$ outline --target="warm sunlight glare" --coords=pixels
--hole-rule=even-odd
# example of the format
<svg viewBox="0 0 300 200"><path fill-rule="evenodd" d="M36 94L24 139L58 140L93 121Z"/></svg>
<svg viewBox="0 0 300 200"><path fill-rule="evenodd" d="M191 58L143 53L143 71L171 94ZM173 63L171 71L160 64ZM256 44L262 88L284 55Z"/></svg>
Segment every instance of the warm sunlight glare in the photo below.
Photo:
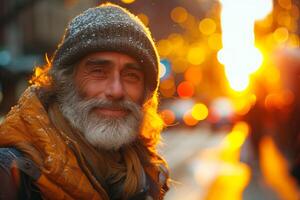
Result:
<svg viewBox="0 0 300 200"><path fill-rule="evenodd" d="M300 192L297 189L297 184L295 180L290 176L289 171L289 167L287 161L281 153L277 148L272 138L268 137L264 137L260 143L259 147L260 159L260 167L265 180L270 187L277 192L277 193L282 199L295 200L299 199Z"/></svg>
<svg viewBox="0 0 300 200"><path fill-rule="evenodd" d="M221 17L222 39L223 48L218 53L218 59L225 67L225 72L231 88L237 91L243 91L249 86L249 75L257 70L261 66L263 59L262 55L259 50L255 46L255 38L254 27L255 21L261 19L272 11L273 4L272 0L245 0L241 1L237 0L220 0L222 6Z"/></svg>
<svg viewBox="0 0 300 200"><path fill-rule="evenodd" d="M249 132L249 126L247 123L243 122L237 122L239 123L235 124L231 132L227 135L223 141L222 145L223 147L223 160L232 161L238 160L240 149L246 139Z"/></svg>
<svg viewBox="0 0 300 200"><path fill-rule="evenodd" d="M231 132L225 137L219 147L221 148L217 151L219 155L218 168L217 174L214 180L210 184L207 190L207 194L205 195L204 200L214 200L218 199L227 200L243 200L242 195L245 188L248 184L251 176L251 172L249 167L245 164L240 162L240 154L241 148L246 139L249 132L249 125L246 123L241 121L236 123L233 128Z"/></svg>

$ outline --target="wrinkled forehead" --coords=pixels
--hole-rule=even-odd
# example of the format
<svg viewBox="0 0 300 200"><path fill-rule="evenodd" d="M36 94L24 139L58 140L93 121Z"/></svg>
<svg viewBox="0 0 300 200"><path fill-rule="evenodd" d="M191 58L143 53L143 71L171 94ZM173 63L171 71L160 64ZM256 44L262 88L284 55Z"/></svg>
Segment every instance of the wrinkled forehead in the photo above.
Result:
<svg viewBox="0 0 300 200"><path fill-rule="evenodd" d="M89 54L77 62L76 67L77 68L80 66L85 68L89 66L119 66L122 70L125 66L125 68L129 68L135 70L137 70L145 74L142 65L134 58L124 53L115 52L111 51L104 51L102 52L94 52Z"/></svg>

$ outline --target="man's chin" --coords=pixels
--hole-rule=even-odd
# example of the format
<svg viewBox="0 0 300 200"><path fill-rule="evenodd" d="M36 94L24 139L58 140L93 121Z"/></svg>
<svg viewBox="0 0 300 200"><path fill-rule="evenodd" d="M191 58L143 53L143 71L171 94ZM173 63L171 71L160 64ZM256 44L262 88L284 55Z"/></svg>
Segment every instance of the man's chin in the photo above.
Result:
<svg viewBox="0 0 300 200"><path fill-rule="evenodd" d="M95 127L84 132L85 137L89 143L90 143L95 147L100 149L111 150L117 150L123 146L127 145L131 143L137 138L138 132L137 132L130 128L125 126L121 127L121 126L116 127L116 126L112 127L108 125L104 125L96 127ZM110 124L111 121L107 123L105 124ZM119 122L114 121L117 123Z"/></svg>

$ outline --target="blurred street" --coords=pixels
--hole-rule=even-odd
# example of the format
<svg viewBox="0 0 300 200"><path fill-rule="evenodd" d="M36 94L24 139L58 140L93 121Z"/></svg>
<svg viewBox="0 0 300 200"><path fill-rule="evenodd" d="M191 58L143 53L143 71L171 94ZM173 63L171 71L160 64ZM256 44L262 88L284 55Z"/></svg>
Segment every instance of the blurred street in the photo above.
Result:
<svg viewBox="0 0 300 200"><path fill-rule="evenodd" d="M162 132L162 139L159 150L168 163L170 170L171 184L165 200L299 200L300 192L300 68L300 0L232 0L193 0L189 1L177 0L170 1L140 0L66 0L56 1L34 0L0 0L0 123L4 119L13 106L17 103L24 90L30 85L45 87L43 81L56 80L43 75L53 67L53 56L71 19L88 8L107 2L122 6L138 17L145 26L149 28L159 55L159 73L157 90L159 99L158 112L167 128ZM149 74L144 70L142 80L146 83ZM126 50L125 55L132 57ZM103 48L94 50L101 52ZM144 67L142 58L140 65Z"/></svg>
<svg viewBox="0 0 300 200"><path fill-rule="evenodd" d="M235 199L254 200L258 199L269 200L275 200L286 199L279 196L281 194L276 193L272 187L266 183L267 179L264 179L257 160L252 156L249 140L240 140L242 143L237 142L239 137L234 130L235 125L231 131L215 131L205 125L200 127L190 128L174 128L164 131L162 134L164 144L160 146L160 151L169 164L172 179L170 189L166 196L166 200L180 200L184 199L191 200L200 200L219 199L228 200ZM226 143L232 139L236 141L230 144L234 146L239 143L238 154L231 150L226 148ZM276 161L269 160L270 165L273 169L275 173L278 173L278 167L284 169L284 166ZM277 174L273 174L276 180L280 179L286 179L285 181L290 182L283 175L287 172L281 171L282 175ZM287 191L289 190L293 193L293 184L283 186ZM268 156L273 157L273 152L266 146L268 150ZM287 199L295 199L294 195Z"/></svg>
<svg viewBox="0 0 300 200"><path fill-rule="evenodd" d="M205 127L197 128L191 129L183 129L183 128L168 130L162 133L164 143L161 147L161 151L168 163L171 171L171 176L172 180L171 187L170 191L166 194L166 200L180 200L184 199L193 200L199 199L203 196L204 192L203 188L199 185L194 177L193 161L197 156L200 152L208 148L213 147L219 144L224 137L224 133L218 133L212 132L209 128Z"/></svg>

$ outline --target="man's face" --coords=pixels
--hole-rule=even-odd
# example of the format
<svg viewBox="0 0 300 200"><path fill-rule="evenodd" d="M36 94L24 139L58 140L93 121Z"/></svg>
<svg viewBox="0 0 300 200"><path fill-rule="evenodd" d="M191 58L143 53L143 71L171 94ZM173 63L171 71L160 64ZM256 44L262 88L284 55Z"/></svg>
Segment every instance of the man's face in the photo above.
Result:
<svg viewBox="0 0 300 200"><path fill-rule="evenodd" d="M85 99L97 98L98 99L104 99L115 102L117 101L128 100L141 105L144 95L144 74L141 69L141 66L132 58L124 54L113 52L96 52L98 53L93 53L87 56L79 62L75 75L75 85L80 95ZM122 117L126 115L128 111L119 109L107 108L99 108L92 111L110 117Z"/></svg>
<svg viewBox="0 0 300 200"><path fill-rule="evenodd" d="M81 131L89 142L96 147L107 149L117 149L124 145L133 141L139 133L139 128L143 117L142 108L142 104L144 100L144 75L138 63L132 58L124 54L113 52L98 52L89 55L79 61L75 69L74 75L70 81L71 85L62 90L60 96L60 105L63 115L68 119L72 126Z"/></svg>

